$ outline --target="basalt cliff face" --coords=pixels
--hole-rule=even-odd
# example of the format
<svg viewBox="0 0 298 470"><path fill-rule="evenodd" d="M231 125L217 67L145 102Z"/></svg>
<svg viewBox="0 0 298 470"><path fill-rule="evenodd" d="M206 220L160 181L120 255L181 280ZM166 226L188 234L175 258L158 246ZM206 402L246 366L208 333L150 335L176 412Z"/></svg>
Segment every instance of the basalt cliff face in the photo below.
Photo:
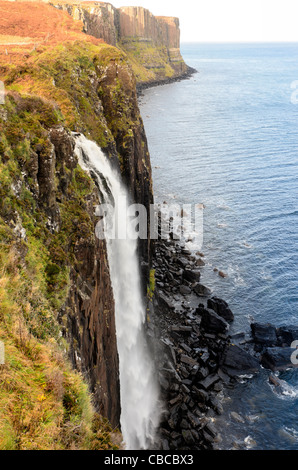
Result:
<svg viewBox="0 0 298 470"><path fill-rule="evenodd" d="M180 36L179 19L172 17L156 17L147 9L140 7L122 7L117 9L108 3L100 2L72 2L56 1L50 3L56 7L68 12L73 18L83 21L83 28L85 32L97 38L101 38L109 44L118 46L128 55L139 83L146 82L151 83L157 81L167 80L182 77L187 74L189 70L180 53Z"/></svg>
<svg viewBox="0 0 298 470"><path fill-rule="evenodd" d="M1 370L5 386L1 388L0 431L0 448L23 449L114 449L120 444L119 439L102 417L107 418L114 429L119 425L120 407L118 354L116 340L114 302L105 241L95 237L96 216L94 208L102 201L98 189L90 177L80 169L75 152L75 133L82 133L99 145L127 183L132 200L143 204L148 208L153 199L150 161L146 137L137 102L136 80L127 56L120 50L82 32L83 24L75 21L66 13L42 3L0 2L0 78L5 84L5 103L0 106L0 339L5 345L6 363ZM150 239L140 242L140 262L143 268L144 288L149 278L151 247ZM79 373L70 368L67 357Z"/></svg>

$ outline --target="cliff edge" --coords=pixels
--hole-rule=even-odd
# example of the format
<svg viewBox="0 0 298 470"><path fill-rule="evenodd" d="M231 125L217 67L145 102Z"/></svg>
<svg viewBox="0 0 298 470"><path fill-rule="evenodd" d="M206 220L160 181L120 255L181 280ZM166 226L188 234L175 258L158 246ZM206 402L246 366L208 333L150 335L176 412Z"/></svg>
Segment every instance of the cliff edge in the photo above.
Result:
<svg viewBox="0 0 298 470"><path fill-rule="evenodd" d="M191 70L185 63L180 52L180 36L179 19L172 17L154 16L149 10L142 7L127 7L115 8L110 3L98 2L84 2L53 0L50 4L69 13L74 19L83 21L83 31L97 38L101 38L107 43L118 47L126 53L129 59L136 77L138 84L160 82L187 76Z"/></svg>

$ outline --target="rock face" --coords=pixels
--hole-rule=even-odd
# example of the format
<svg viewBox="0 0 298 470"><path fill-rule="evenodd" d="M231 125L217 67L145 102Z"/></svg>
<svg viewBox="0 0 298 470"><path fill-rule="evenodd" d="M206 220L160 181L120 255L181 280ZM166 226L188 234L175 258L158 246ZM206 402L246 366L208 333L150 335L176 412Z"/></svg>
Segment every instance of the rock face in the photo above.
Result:
<svg viewBox="0 0 298 470"><path fill-rule="evenodd" d="M215 311L219 316L223 317L226 321L231 322L234 320L234 316L228 305L223 299L219 299L219 298L214 297L209 299L208 299L207 307Z"/></svg>
<svg viewBox="0 0 298 470"><path fill-rule="evenodd" d="M257 372L260 368L259 361L246 351L238 346L236 345L229 345L226 349L223 356L222 362L222 366L224 371L231 375L237 375Z"/></svg>
<svg viewBox="0 0 298 470"><path fill-rule="evenodd" d="M74 254L76 261L71 267L70 276L71 288L65 303L59 314L59 320L62 325L62 333L70 344L70 357L75 367L87 377L98 408L101 414L107 417L112 424L118 426L120 412L119 389L118 358L116 339L113 292L111 286L105 241L99 240L94 236L88 237L80 236L76 243ZM52 165L42 165L44 179L47 183L47 200L56 201L57 191L53 182L55 177L60 183L60 189L63 198L67 198L72 173L77 165L77 158L74 152L74 141L67 131L61 127L50 130L49 139L52 145ZM99 200L95 189L88 197L86 204L86 210L95 227L96 222L93 207ZM50 215L59 213L59 206L55 201L56 207L50 206L46 210ZM38 184L42 197L42 185Z"/></svg>
<svg viewBox="0 0 298 470"><path fill-rule="evenodd" d="M122 7L118 9L108 3L100 2L70 2L58 1L50 3L57 8L67 11L74 19L82 21L84 30L87 34L102 39L109 44L118 46L126 52L130 59L139 83L144 82L152 82L182 77L190 72L180 53L180 36L179 19L174 17L156 17L148 10L142 7Z"/></svg>
<svg viewBox="0 0 298 470"><path fill-rule="evenodd" d="M116 46L119 29L119 11L109 3L101 2L74 2L70 3L58 2L49 2L58 8L65 10L76 20L82 21L84 26L84 32L97 38L101 38L109 44Z"/></svg>
<svg viewBox="0 0 298 470"><path fill-rule="evenodd" d="M261 362L263 366L272 370L273 371L284 370L288 368L297 367L297 365L293 363L291 359L292 355L296 350L289 347L280 348L282 347L273 347L271 348L267 348L263 354L262 353Z"/></svg>
<svg viewBox="0 0 298 470"><path fill-rule="evenodd" d="M255 342L256 343L264 346L265 345L269 346L277 344L277 339L276 328L272 325L270 324L252 323L251 326L252 335Z"/></svg>
<svg viewBox="0 0 298 470"><path fill-rule="evenodd" d="M138 38L144 41L150 41L157 46L164 46L171 50L180 49L180 36L179 19L172 17L156 17L148 10L142 7L121 7L119 10L120 14L119 35L119 39L133 38L131 37Z"/></svg>

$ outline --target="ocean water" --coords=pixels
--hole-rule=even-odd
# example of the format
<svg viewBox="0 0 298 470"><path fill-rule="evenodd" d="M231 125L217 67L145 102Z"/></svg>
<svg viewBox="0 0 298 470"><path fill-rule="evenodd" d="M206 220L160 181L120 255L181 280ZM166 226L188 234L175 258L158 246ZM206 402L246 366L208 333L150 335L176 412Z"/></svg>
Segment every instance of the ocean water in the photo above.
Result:
<svg viewBox="0 0 298 470"><path fill-rule="evenodd" d="M186 44L182 46L182 55L188 64L199 71L189 79L147 90L139 101L150 149L156 200L189 204L204 204L204 241L202 249L205 255L206 265L202 270L202 282L228 302L235 315L232 331L248 331L252 319L277 325L298 324L298 106L291 102L291 83L298 79L298 44ZM269 372L263 370L256 378L244 379L231 390L225 401L225 413L219 420L223 425L223 448L239 447L261 449L298 449L298 369L281 373L279 378L286 381L290 390L278 396L268 383ZM229 417L233 409L244 417L245 423L235 423ZM223 279L213 269L223 270L228 276Z"/></svg>

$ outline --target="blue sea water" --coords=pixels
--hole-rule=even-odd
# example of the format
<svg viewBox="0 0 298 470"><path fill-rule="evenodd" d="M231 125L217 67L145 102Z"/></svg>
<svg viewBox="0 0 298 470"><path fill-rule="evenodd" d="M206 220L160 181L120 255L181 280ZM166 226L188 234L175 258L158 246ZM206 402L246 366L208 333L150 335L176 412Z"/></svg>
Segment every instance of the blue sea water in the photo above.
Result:
<svg viewBox="0 0 298 470"><path fill-rule="evenodd" d="M298 324L298 126L298 104L291 103L291 83L298 79L298 44L183 44L182 53L187 64L199 71L189 79L147 90L139 101L150 149L155 195L157 199L185 203L204 203L204 243L202 249L205 255L206 265L202 271L202 282L228 302L235 315L233 331L248 331L252 319L277 325ZM245 379L231 390L225 401L225 413L220 419L224 426L222 448L242 447L261 449L298 449L298 369L280 374L280 378L286 381L291 387L287 394L277 395L268 383L268 372L264 370L254 379ZM245 424L236 423L229 419L232 409L244 417ZM226 278L220 278L213 268L218 268L227 274Z"/></svg>

